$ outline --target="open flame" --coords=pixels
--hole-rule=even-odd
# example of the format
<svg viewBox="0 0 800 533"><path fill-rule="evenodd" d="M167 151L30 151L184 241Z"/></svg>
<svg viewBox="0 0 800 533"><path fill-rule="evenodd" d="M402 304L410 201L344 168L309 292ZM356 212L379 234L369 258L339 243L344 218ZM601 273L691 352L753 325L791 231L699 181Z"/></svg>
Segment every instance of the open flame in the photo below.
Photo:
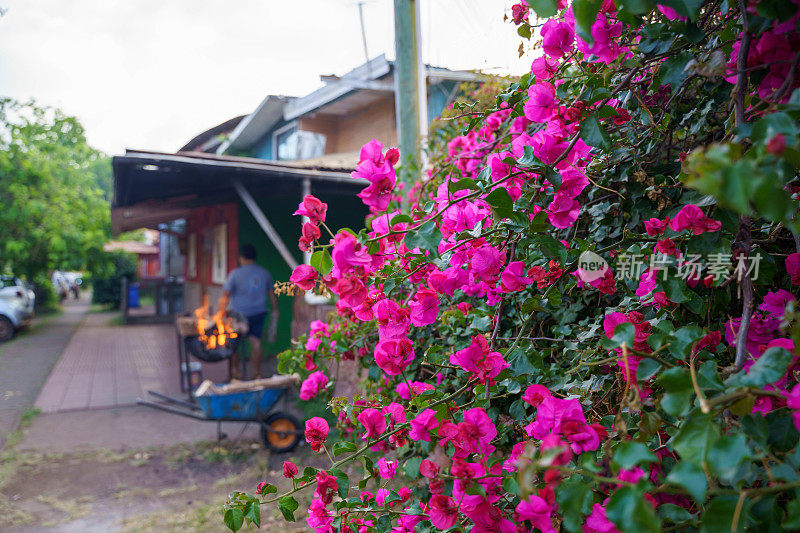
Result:
<svg viewBox="0 0 800 533"><path fill-rule="evenodd" d="M210 350L219 347L224 347L228 340L237 338L238 334L234 330L231 318L227 316L222 300L220 301L219 310L212 316L210 316L210 307L208 295L203 295L202 306L194 310L197 323L198 339L204 344L205 348Z"/></svg>

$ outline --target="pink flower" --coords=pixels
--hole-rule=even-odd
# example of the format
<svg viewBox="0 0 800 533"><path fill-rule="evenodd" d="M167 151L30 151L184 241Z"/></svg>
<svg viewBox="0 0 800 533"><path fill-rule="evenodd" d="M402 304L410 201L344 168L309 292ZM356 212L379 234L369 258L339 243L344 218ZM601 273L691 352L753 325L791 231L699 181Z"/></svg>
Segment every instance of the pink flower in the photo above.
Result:
<svg viewBox="0 0 800 533"><path fill-rule="evenodd" d="M579 216L580 208L578 201L565 195L556 194L554 199L548 207L548 219L555 228L562 229L572 226Z"/></svg>
<svg viewBox="0 0 800 533"><path fill-rule="evenodd" d="M545 386L537 384L531 384L525 391L522 397L523 400L534 407L538 407L546 397L552 396L550 392Z"/></svg>
<svg viewBox="0 0 800 533"><path fill-rule="evenodd" d="M472 453L489 453L490 443L497 435L496 427L483 408L473 408L464 412L464 421L458 424L458 441L457 446Z"/></svg>
<svg viewBox="0 0 800 533"><path fill-rule="evenodd" d="M579 401L575 399L564 400L549 396L542 401L537 410L535 420L525 428L529 435L540 440L550 434L563 435L570 444L573 451L577 454L596 449L599 445L599 437L595 429L587 424Z"/></svg>
<svg viewBox="0 0 800 533"><path fill-rule="evenodd" d="M331 512L326 509L325 504L321 499L313 499L308 511L307 524L312 528L318 531L326 531L332 522L333 518Z"/></svg>
<svg viewBox="0 0 800 533"><path fill-rule="evenodd" d="M487 244L476 249L471 261L470 266L473 272L482 280L488 283L492 283L497 280L504 258L504 254L496 248Z"/></svg>
<svg viewBox="0 0 800 533"><path fill-rule="evenodd" d="M389 415L389 421L392 428L397 424L401 424L405 423L407 419L405 409L401 404L394 402L382 408L382 412Z"/></svg>
<svg viewBox="0 0 800 533"><path fill-rule="evenodd" d="M375 409L370 408L364 410L358 415L357 419L364 427L366 431L361 440L367 441L371 438L377 438L385 432L387 428L386 420L383 414L379 411Z"/></svg>
<svg viewBox="0 0 800 533"><path fill-rule="evenodd" d="M421 288L417 292L414 299L409 303L411 323L415 326L420 327L434 323L439 313L439 301L436 294L433 290Z"/></svg>
<svg viewBox="0 0 800 533"><path fill-rule="evenodd" d="M389 490L384 488L379 488L375 496L376 503L380 506L386 506L386 500L390 494Z"/></svg>
<svg viewBox="0 0 800 533"><path fill-rule="evenodd" d="M795 299L793 294L780 288L778 291L765 294L763 302L758 308L772 315L777 318L783 317L785 309L789 302Z"/></svg>
<svg viewBox="0 0 800 533"><path fill-rule="evenodd" d="M317 484L314 494L314 498L319 498L323 503L327 504L331 502L338 489L337 477L328 473L324 470L321 470L316 473L315 477Z"/></svg>
<svg viewBox="0 0 800 533"><path fill-rule="evenodd" d="M636 290L636 295L640 297L644 297L648 295L656 288L657 284L656 277L657 271L648 269L642 273L639 284Z"/></svg>
<svg viewBox="0 0 800 533"><path fill-rule="evenodd" d="M517 506L515 510L520 520L527 520L531 522L531 525L545 533L555 533L556 529L552 525L551 517L552 509L548 503L544 499L539 496L533 495L529 495L526 499L522 500Z"/></svg>
<svg viewBox="0 0 800 533"><path fill-rule="evenodd" d="M334 239L334 245L332 251L332 257L334 268L335 276L350 272L354 272L358 269L362 270L370 266L372 262L372 258L367 251L356 239L352 234L346 231L342 231L337 234Z"/></svg>
<svg viewBox="0 0 800 533"><path fill-rule="evenodd" d="M787 256L785 260L785 264L786 268L791 280L791 285L800 285L800 253L795 252Z"/></svg>
<svg viewBox="0 0 800 533"><path fill-rule="evenodd" d="M686 21L686 18L678 14L677 11L670 7L659 4L656 5L658 11L664 15L667 19L671 21L675 20Z"/></svg>
<svg viewBox="0 0 800 533"><path fill-rule="evenodd" d="M399 304L393 300L387 299L382 299L375 303L372 309L378 324L378 331L380 340L387 340L407 337L410 321L410 310L401 308Z"/></svg>
<svg viewBox="0 0 800 533"><path fill-rule="evenodd" d="M538 58L533 61L531 67L531 73L535 76L537 80L546 80L553 77L559 68L559 62L545 55Z"/></svg>
<svg viewBox="0 0 800 533"><path fill-rule="evenodd" d="M795 427L800 431L800 384L796 384L790 393L785 392L783 393L787 399L787 406L794 411L792 414Z"/></svg>
<svg viewBox="0 0 800 533"><path fill-rule="evenodd" d="M542 42L542 47L547 56L557 59L572 51L573 45L575 38L574 31L571 25L556 18L548 20L542 27L540 31Z"/></svg>
<svg viewBox="0 0 800 533"><path fill-rule="evenodd" d="M318 273L314 268L308 265L303 264L297 266L292 273L290 277L290 282L294 283L298 287L303 290L311 290L315 286Z"/></svg>
<svg viewBox="0 0 800 533"><path fill-rule="evenodd" d="M398 465L398 461L388 461L382 456L378 461L378 466L379 474L382 479L394 479L395 477Z"/></svg>
<svg viewBox="0 0 800 533"><path fill-rule="evenodd" d="M301 386L300 395L300 400L307 401L316 396L319 392L327 386L329 379L322 371L316 371L309 375L304 381Z"/></svg>
<svg viewBox="0 0 800 533"><path fill-rule="evenodd" d="M674 231L679 232L690 228L695 236L708 231L709 232L719 231L721 228L721 223L705 216L700 208L693 204L688 204L681 209L669 223L669 227Z"/></svg>
<svg viewBox="0 0 800 533"><path fill-rule="evenodd" d="M620 481L626 482L634 484L638 482L638 480L645 476L645 472L639 467L635 467L632 469L621 469L617 476Z"/></svg>
<svg viewBox="0 0 800 533"><path fill-rule="evenodd" d="M428 504L428 515L433 526L442 530L447 530L455 525L459 513L458 505L453 498L438 494L432 496Z"/></svg>
<svg viewBox="0 0 800 533"><path fill-rule="evenodd" d="M438 427L440 422L436 419L436 412L432 409L426 409L410 421L411 429L409 436L412 440L418 441L422 440L422 441L430 442L430 431Z"/></svg>
<svg viewBox="0 0 800 533"><path fill-rule="evenodd" d="M312 195L306 195L303 200L299 205L297 210L292 214L296 215L307 216L313 224L317 225L326 219L327 205Z"/></svg>
<svg viewBox="0 0 800 533"><path fill-rule="evenodd" d="M443 271L433 270L428 276L428 282L431 288L440 294L452 296L455 290L467 284L469 274L460 267L456 266L452 266Z"/></svg>
<svg viewBox="0 0 800 533"><path fill-rule="evenodd" d="M528 100L524 103L523 111L526 117L532 121L541 123L545 122L551 118L557 110L558 106L553 85L548 82L542 81L535 84L528 89Z"/></svg>
<svg viewBox="0 0 800 533"><path fill-rule="evenodd" d="M375 349L374 356L376 364L387 374L391 376L400 375L410 363L414 360L415 356L412 343L409 339L404 337L404 338L379 341Z"/></svg>
<svg viewBox="0 0 800 533"><path fill-rule="evenodd" d="M313 451L319 451L324 444L329 432L329 426L327 421L320 417L313 417L305 422L305 430L304 434L306 442L310 445Z"/></svg>
<svg viewBox="0 0 800 533"><path fill-rule="evenodd" d="M583 533L621 533L608 518L607 520L605 507L601 504L595 503L592 508L591 514L586 518L586 522L583 528Z"/></svg>
<svg viewBox="0 0 800 533"><path fill-rule="evenodd" d="M294 478L298 473L298 468L293 462L289 461L284 461L282 466L283 472L283 477L290 479Z"/></svg>
<svg viewBox="0 0 800 533"><path fill-rule="evenodd" d="M418 395L427 390L433 390L434 386L429 384L417 381L411 381L409 390L409 384L401 383L396 386L396 392L402 399L409 400L411 399L411 394Z"/></svg>
<svg viewBox="0 0 800 533"><path fill-rule="evenodd" d="M501 276L502 286L504 292L515 292L523 289L528 285L534 282L533 279L524 276L525 272L525 264L521 261L509 262Z"/></svg>
<svg viewBox="0 0 800 533"><path fill-rule="evenodd" d="M439 465L427 459L423 459L420 465L420 474L424 477L430 480L436 478L438 474L440 469Z"/></svg>
<svg viewBox="0 0 800 533"><path fill-rule="evenodd" d="M664 220L661 220L656 218L652 218L644 222L646 232L648 236L655 236L663 234L665 232L666 228L670 221L669 217Z"/></svg>
<svg viewBox="0 0 800 533"><path fill-rule="evenodd" d="M468 347L458 351L450 356L450 360L451 364L457 365L466 371L471 373L473 377L478 379L480 383L484 383L488 379L496 377L504 368L508 368L508 363L504 360L499 352L491 352L485 337L481 335L477 335L472 337L470 345Z"/></svg>

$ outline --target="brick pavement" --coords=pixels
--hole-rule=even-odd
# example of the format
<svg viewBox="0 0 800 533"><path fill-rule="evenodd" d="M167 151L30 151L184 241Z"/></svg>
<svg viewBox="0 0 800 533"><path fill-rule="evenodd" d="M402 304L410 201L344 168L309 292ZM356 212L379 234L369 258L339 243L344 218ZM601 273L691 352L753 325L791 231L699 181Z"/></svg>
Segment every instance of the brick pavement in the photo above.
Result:
<svg viewBox="0 0 800 533"><path fill-rule="evenodd" d="M0 346L0 448L4 447L8 433L17 429L21 413L28 407L32 405L55 363L89 308L89 296L84 294L81 300L66 300L62 314L54 317L36 318L29 331L24 331L7 344Z"/></svg>
<svg viewBox="0 0 800 533"><path fill-rule="evenodd" d="M146 398L148 389L181 397L178 367L177 344L174 324L138 325L112 325L112 320L119 313L98 313L88 315L67 346L44 386L35 404L44 413L51 413L100 408L112 408L133 405L138 397ZM225 376L226 364L203 364L204 377L219 379Z"/></svg>

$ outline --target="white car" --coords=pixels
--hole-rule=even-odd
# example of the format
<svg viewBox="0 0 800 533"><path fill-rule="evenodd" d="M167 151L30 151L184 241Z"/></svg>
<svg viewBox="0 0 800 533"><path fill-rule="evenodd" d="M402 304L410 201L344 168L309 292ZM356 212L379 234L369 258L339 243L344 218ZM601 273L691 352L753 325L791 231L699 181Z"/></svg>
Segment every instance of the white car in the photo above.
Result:
<svg viewBox="0 0 800 533"><path fill-rule="evenodd" d="M17 330L29 324L34 314L35 293L19 279L13 276L0 276L0 343L10 340Z"/></svg>

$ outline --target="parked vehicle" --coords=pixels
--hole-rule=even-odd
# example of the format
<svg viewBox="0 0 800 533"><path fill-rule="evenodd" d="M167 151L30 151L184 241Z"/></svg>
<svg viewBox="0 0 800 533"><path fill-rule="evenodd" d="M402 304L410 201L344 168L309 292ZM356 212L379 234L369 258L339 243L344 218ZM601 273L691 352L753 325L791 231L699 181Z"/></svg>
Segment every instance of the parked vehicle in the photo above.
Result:
<svg viewBox="0 0 800 533"><path fill-rule="evenodd" d="M28 325L34 315L35 293L21 280L13 276L0 276L0 343L10 340L19 329Z"/></svg>

